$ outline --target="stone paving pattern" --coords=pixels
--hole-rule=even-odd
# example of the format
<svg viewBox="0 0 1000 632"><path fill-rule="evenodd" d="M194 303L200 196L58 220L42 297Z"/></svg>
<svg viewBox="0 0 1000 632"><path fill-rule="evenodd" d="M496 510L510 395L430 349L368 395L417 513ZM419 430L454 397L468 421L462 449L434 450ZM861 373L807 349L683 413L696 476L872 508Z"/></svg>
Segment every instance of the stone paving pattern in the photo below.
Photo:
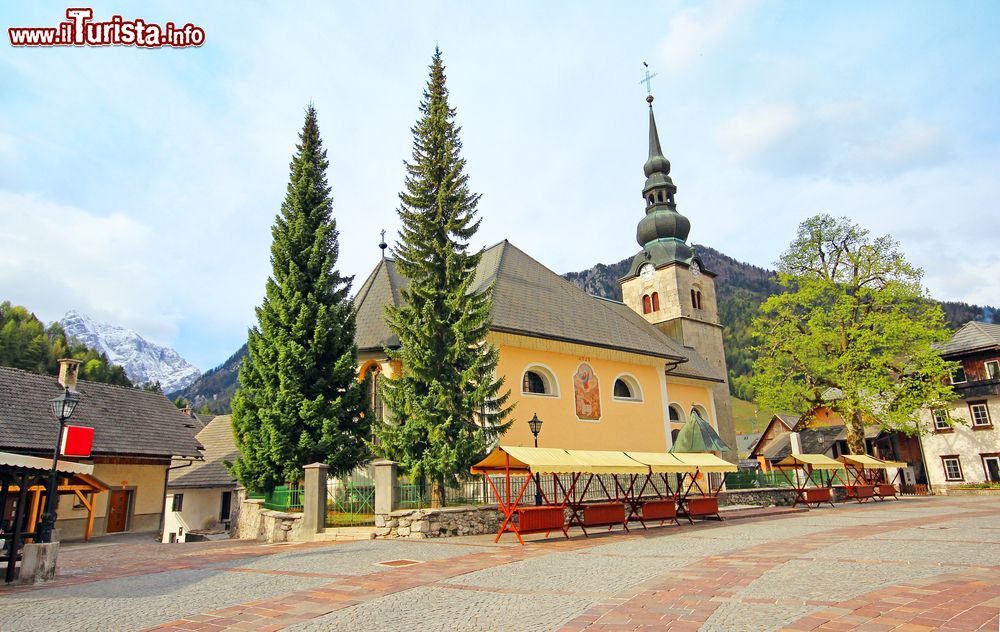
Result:
<svg viewBox="0 0 1000 632"><path fill-rule="evenodd" d="M522 548L508 534L499 545L482 536L432 541L389 540L268 546L234 541L167 545L149 543L74 547L62 551L60 577L43 587L0 587L0 630L351 630L559 630L563 632L645 630L991 630L1000 630L1000 499L933 497L822 508L805 513L757 517L746 511L742 519L600 534L588 539L573 530L573 539L534 537ZM383 562L412 559L418 564L390 567Z"/></svg>

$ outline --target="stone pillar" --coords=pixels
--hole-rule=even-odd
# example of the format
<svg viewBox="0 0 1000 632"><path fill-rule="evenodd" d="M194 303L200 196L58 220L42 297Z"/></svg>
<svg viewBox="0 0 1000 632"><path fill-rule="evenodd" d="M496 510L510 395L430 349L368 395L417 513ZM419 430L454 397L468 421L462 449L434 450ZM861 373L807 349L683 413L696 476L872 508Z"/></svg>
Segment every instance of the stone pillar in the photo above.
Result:
<svg viewBox="0 0 1000 632"><path fill-rule="evenodd" d="M374 505L374 511L376 515L390 513L398 507L397 463L386 459L373 460L375 494Z"/></svg>
<svg viewBox="0 0 1000 632"><path fill-rule="evenodd" d="M328 465L321 463L314 463L304 466L305 472L303 494L303 511L301 531L303 535L321 533L325 530L327 495L327 481Z"/></svg>
<svg viewBox="0 0 1000 632"><path fill-rule="evenodd" d="M33 584L52 580L55 576L59 545L58 541L49 543L31 543L23 545L22 554L22 561L20 566L19 583L24 584Z"/></svg>

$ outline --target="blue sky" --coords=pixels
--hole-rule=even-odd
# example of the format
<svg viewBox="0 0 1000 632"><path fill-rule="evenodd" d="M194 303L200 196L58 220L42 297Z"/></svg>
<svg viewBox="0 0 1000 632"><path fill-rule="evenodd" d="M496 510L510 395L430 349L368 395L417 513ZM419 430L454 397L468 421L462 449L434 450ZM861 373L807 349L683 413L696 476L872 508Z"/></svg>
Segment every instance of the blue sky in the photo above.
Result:
<svg viewBox="0 0 1000 632"><path fill-rule="evenodd" d="M691 240L765 267L780 257L802 219L820 212L848 216L877 234L892 233L912 261L926 269L925 283L936 298L1000 304L1000 4L993 2L730 2L362 3L92 3L96 17L199 24L207 33L205 46L189 49L0 47L0 296L27 306L49 321L74 308L172 346L204 371L220 363L244 342L269 271L270 228L285 191L289 161L307 102L315 102L328 151L343 270L361 283L378 258L378 230L398 230L395 209L427 67L436 42L442 47L473 189L482 193L480 246L507 238L559 273L619 260L634 253L646 148L646 113L641 62L650 62L661 143L672 164L680 210L692 220ZM55 26L68 5L48 2L5 3L1 26Z"/></svg>

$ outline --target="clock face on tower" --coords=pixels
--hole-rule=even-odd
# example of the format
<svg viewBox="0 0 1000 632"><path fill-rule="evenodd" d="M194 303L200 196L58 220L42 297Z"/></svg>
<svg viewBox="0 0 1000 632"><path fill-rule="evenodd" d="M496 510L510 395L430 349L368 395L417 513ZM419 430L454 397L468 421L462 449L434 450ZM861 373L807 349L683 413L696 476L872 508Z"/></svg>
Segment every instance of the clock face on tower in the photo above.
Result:
<svg viewBox="0 0 1000 632"><path fill-rule="evenodd" d="M692 275L696 277L700 275L701 272L700 267L697 262L692 262L690 266L690 271Z"/></svg>
<svg viewBox="0 0 1000 632"><path fill-rule="evenodd" d="M641 266L639 270L640 277L646 280L651 280L655 272L655 268L651 263L646 263Z"/></svg>

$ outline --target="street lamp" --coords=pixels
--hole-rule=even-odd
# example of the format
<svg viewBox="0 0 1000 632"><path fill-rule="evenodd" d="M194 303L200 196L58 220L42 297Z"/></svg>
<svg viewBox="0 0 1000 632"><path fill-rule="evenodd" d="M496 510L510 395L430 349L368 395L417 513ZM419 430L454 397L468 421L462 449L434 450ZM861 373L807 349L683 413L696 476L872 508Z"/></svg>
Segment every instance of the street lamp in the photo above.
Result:
<svg viewBox="0 0 1000 632"><path fill-rule="evenodd" d="M59 429L55 446L46 496L46 505L38 529L36 540L43 543L50 542L56 519L57 507L57 470L58 458L67 420L71 417L77 405L80 401L79 397L67 387L61 395L50 400L52 414L59 420Z"/></svg>
<svg viewBox="0 0 1000 632"><path fill-rule="evenodd" d="M535 412L532 419L528 421L529 427L534 437L534 447L538 448L538 436L540 432L543 421L538 418ZM535 500L535 506L542 506L542 500L540 488L540 476L536 471L535 478L536 485Z"/></svg>

